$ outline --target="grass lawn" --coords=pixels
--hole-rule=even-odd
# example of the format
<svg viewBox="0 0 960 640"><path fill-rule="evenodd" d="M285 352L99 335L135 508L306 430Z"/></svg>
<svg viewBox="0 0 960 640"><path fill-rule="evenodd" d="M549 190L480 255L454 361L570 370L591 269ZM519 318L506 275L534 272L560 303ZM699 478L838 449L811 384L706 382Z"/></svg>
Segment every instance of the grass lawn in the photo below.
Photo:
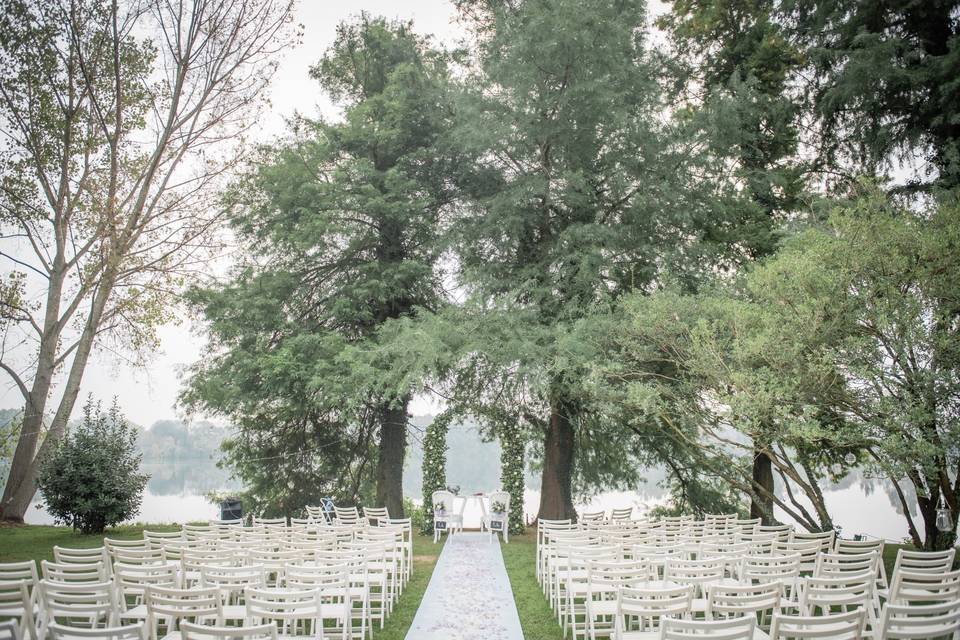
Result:
<svg viewBox="0 0 960 640"><path fill-rule="evenodd" d="M562 640L563 635L554 613L549 606L536 579L536 528L531 528L522 536L510 536L509 544L501 544L501 549L517 607L525 640Z"/></svg>
<svg viewBox="0 0 960 640"><path fill-rule="evenodd" d="M65 527L27 525L18 527L0 527L0 563L30 560L53 560L53 546L84 548L101 546L103 537L131 539L142 538L142 530L166 531L177 530L175 525L145 525L135 524L108 529L104 535L81 535ZM444 543L433 544L432 537L414 535L414 560L412 576L383 630L376 629L375 634L379 640L404 640L425 591Z"/></svg>

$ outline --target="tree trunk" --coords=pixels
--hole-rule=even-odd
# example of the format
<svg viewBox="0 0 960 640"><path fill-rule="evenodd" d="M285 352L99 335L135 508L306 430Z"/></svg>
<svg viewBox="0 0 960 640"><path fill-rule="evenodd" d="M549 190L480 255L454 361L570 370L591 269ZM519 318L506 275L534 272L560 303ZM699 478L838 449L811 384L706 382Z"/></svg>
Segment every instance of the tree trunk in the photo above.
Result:
<svg viewBox="0 0 960 640"><path fill-rule="evenodd" d="M750 518L762 518L763 525L770 525L775 524L773 517L773 502L772 497L774 490L774 479L772 461L760 446L755 445L752 469L752 478L754 489L751 495Z"/></svg>
<svg viewBox="0 0 960 640"><path fill-rule="evenodd" d="M53 367L38 366L34 389L26 404L20 437L0 505L0 518L9 521L21 522L36 492L36 479L39 462L47 451L63 437L78 396L83 375L113 287L113 273L111 270L104 278L100 288L93 301L73 358L60 402L38 452L37 445L43 426L43 411L35 408L45 406L46 397L44 393L43 403L33 402L39 395L37 388L44 388L47 394L51 385ZM44 354L46 346L42 340L39 353Z"/></svg>
<svg viewBox="0 0 960 640"><path fill-rule="evenodd" d="M575 448L574 428L568 407L563 402L553 401L551 405L551 415L545 435L540 504L537 518L548 519L577 519L572 499L572 482Z"/></svg>
<svg viewBox="0 0 960 640"><path fill-rule="evenodd" d="M406 444L407 410L410 397L406 397L401 400L399 405L386 406L381 411L381 424L377 473L376 506L385 506L391 518L404 518L402 479Z"/></svg>

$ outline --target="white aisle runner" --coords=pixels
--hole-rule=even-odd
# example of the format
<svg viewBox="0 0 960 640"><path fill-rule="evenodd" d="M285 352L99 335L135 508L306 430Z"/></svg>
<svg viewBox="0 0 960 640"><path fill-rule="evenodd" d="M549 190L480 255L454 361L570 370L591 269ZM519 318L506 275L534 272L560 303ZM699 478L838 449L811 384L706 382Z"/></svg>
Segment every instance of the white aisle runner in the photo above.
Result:
<svg viewBox="0 0 960 640"><path fill-rule="evenodd" d="M488 533L465 532L451 536L441 553L422 601L405 640L522 640L523 636L511 588L497 539L488 542Z"/></svg>

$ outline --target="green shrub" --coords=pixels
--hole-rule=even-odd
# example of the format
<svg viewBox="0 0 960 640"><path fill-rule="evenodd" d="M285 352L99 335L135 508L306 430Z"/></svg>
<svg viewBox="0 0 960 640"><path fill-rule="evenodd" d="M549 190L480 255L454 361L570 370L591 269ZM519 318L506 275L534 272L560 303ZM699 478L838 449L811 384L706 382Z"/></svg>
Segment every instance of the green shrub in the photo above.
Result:
<svg viewBox="0 0 960 640"><path fill-rule="evenodd" d="M409 498L403 498L404 513L411 519L411 526L413 531L422 531L426 526L426 515L422 505L417 505ZM432 516L431 518L431 525L432 523Z"/></svg>
<svg viewBox="0 0 960 640"><path fill-rule="evenodd" d="M149 476L139 472L142 455L136 451L136 430L122 416L115 400L108 413L102 412L100 403L94 403L90 397L85 404L83 422L72 429L56 447L41 461L37 482L46 509L58 524L66 524L84 533L101 533L106 527L120 523L136 514L140 505L143 491Z"/></svg>

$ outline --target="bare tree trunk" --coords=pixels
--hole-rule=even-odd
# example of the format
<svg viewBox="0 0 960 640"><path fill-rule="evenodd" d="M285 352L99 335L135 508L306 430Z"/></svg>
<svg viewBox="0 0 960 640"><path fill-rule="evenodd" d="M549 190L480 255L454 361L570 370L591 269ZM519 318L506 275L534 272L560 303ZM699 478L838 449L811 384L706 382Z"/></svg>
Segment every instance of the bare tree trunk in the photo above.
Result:
<svg viewBox="0 0 960 640"><path fill-rule="evenodd" d="M574 427L567 407L560 400L551 402L550 420L545 433L540 505L537 518L550 519L576 519L577 515L572 502L572 483L575 449L575 436Z"/></svg>
<svg viewBox="0 0 960 640"><path fill-rule="evenodd" d="M751 492L750 518L761 518L764 525L774 524L773 515L773 504L772 495L774 491L774 479L772 461L763 448L755 443L752 470L753 487L760 487L764 490Z"/></svg>
<svg viewBox="0 0 960 640"><path fill-rule="evenodd" d="M91 310L76 350L64 388L64 392L42 444L37 448L39 433L43 428L42 409L32 422L36 426L27 434L27 420L24 420L16 453L22 453L20 458L15 454L4 492L1 515L4 520L21 522L36 492L35 482L40 462L47 451L63 437L78 396L82 379L112 288L111 284L104 281L93 300ZM54 367L47 367L49 377L46 382L48 391ZM38 374L34 387L43 380ZM25 415L32 405L28 399ZM45 345L41 344L41 352Z"/></svg>
<svg viewBox="0 0 960 640"><path fill-rule="evenodd" d="M406 443L407 411L410 398L405 396L401 401L399 406L389 406L382 409L377 473L376 506L385 506L391 518L404 518L402 480Z"/></svg>

